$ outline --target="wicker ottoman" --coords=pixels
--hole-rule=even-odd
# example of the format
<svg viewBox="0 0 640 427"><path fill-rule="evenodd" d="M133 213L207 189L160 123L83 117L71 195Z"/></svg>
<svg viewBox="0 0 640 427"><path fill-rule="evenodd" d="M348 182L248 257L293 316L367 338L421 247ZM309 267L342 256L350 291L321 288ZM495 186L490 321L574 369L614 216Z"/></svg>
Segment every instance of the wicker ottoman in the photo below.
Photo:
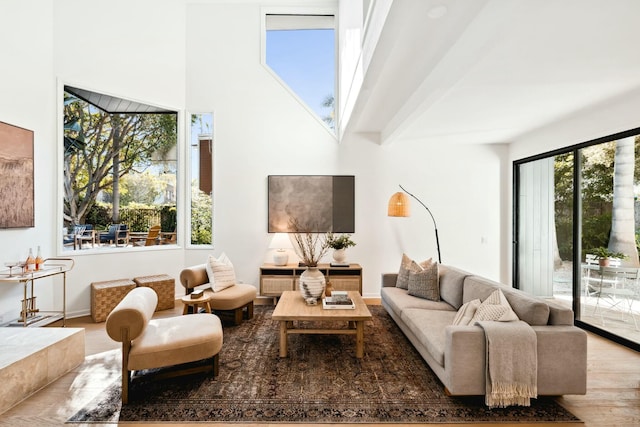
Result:
<svg viewBox="0 0 640 427"><path fill-rule="evenodd" d="M155 311L175 308L175 281L171 276L164 274L156 275L137 277L133 279L137 286L151 287L158 296L158 303Z"/></svg>
<svg viewBox="0 0 640 427"><path fill-rule="evenodd" d="M109 314L128 292L136 287L135 283L129 279L109 280L111 281L93 282L91 285L91 314L94 322L104 322Z"/></svg>

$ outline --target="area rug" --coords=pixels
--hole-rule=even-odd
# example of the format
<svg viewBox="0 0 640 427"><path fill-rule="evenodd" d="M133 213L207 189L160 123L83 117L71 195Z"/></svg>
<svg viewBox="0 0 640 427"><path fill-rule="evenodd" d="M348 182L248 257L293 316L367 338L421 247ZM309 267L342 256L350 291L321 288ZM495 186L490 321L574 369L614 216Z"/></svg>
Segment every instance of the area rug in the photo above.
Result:
<svg viewBox="0 0 640 427"><path fill-rule="evenodd" d="M363 359L355 359L355 337L343 335L294 335L289 337L289 358L279 358L278 323L271 320L272 306L256 306L254 318L237 326L225 326L218 378L203 374L162 380L142 380L132 385L129 405L120 405L120 381L108 387L102 395L72 417L69 422L135 422L166 421L170 422L343 423L389 423L534 422L573 422L580 421L551 398L532 399L532 406L490 409L485 406L483 397L448 397L442 384L382 307L372 306L373 321L365 325L365 354Z"/></svg>

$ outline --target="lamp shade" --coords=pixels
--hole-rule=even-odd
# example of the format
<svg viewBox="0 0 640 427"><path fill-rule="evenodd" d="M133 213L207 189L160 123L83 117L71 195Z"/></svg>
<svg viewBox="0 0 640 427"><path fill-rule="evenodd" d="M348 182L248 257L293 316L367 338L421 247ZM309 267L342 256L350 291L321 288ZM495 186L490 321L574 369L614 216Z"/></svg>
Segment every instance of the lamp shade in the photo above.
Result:
<svg viewBox="0 0 640 427"><path fill-rule="evenodd" d="M390 197L388 204L388 216L397 217L410 217L410 200L407 194L401 192L397 192Z"/></svg>
<svg viewBox="0 0 640 427"><path fill-rule="evenodd" d="M292 244L287 233L275 233L270 243L269 248L272 249L288 249L293 248Z"/></svg>
<svg viewBox="0 0 640 427"><path fill-rule="evenodd" d="M287 233L276 233L272 239L269 248L272 249L277 249L273 254L273 261L276 266L283 266L287 264L289 256L285 249L293 248L292 244Z"/></svg>

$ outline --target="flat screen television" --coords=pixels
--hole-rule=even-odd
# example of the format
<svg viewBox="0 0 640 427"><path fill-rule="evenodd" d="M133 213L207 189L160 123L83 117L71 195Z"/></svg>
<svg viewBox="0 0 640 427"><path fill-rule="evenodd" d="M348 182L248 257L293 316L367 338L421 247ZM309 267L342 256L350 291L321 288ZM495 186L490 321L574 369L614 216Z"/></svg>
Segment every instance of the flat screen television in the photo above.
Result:
<svg viewBox="0 0 640 427"><path fill-rule="evenodd" d="M269 175L268 180L268 233L301 231L306 232L320 232L353 233L355 229L355 203L354 199L355 177L346 175Z"/></svg>

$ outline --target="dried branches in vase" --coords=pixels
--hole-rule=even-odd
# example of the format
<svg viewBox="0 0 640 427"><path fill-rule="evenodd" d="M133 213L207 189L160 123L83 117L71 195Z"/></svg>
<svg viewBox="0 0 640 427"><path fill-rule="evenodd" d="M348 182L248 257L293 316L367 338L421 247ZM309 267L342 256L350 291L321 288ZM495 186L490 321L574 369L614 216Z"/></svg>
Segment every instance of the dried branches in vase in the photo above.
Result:
<svg viewBox="0 0 640 427"><path fill-rule="evenodd" d="M294 250L296 254L301 259L305 266L311 267L315 267L322 258L329 251L329 244L326 233L312 233L305 230L295 219L291 219L290 224L291 229L296 231L292 233L295 241Z"/></svg>

